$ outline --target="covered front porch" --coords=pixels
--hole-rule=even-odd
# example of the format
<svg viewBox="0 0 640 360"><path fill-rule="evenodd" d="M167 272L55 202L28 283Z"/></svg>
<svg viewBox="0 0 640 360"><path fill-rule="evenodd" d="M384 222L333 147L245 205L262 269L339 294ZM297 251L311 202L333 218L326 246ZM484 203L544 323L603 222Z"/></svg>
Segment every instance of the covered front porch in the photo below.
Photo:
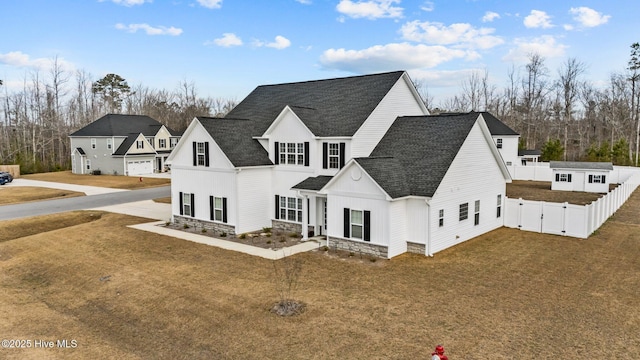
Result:
<svg viewBox="0 0 640 360"><path fill-rule="evenodd" d="M319 192L333 176L318 176L316 177L310 177L292 187L292 190L296 190L299 198L302 198L302 217L301 234L304 241L310 237L326 236L327 232L327 198L325 194L320 194Z"/></svg>

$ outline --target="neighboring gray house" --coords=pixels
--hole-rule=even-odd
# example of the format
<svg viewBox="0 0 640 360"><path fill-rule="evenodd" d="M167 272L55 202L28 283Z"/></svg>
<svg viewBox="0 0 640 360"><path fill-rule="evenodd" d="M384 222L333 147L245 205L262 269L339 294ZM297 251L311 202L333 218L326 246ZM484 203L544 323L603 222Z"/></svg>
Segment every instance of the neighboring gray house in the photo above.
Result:
<svg viewBox="0 0 640 360"><path fill-rule="evenodd" d="M613 169L612 163L608 162L578 162L550 161L550 167L553 173L551 190L577 191L603 193L609 192L609 185L608 178L610 173Z"/></svg>
<svg viewBox="0 0 640 360"><path fill-rule="evenodd" d="M179 140L179 134L150 117L141 115L108 114L95 121L70 135L72 170L73 174L91 174L99 170L103 174L126 175L140 175L165 171L165 161Z"/></svg>

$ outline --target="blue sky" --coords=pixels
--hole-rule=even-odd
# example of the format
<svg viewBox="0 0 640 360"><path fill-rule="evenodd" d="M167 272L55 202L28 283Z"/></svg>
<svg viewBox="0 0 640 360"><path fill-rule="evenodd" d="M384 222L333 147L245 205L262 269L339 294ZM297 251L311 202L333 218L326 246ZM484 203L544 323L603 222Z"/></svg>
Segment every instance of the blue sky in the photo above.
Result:
<svg viewBox="0 0 640 360"><path fill-rule="evenodd" d="M588 65L584 79L603 85L611 73L624 71L629 57L631 43L640 41L637 23L640 0L582 1L458 0L172 0L3 0L1 8L0 76L8 90L18 90L32 72L38 70L46 77L51 59L56 57L66 71L85 70L98 79L109 73L119 74L131 84L173 90L182 81L194 81L199 95L240 100L258 85L318 79L397 70L408 70L411 77L425 83L436 102L460 91L461 84L473 70L488 71L491 82L499 88L505 86L509 68L522 69L528 54L535 51L544 56L551 75L571 56Z"/></svg>

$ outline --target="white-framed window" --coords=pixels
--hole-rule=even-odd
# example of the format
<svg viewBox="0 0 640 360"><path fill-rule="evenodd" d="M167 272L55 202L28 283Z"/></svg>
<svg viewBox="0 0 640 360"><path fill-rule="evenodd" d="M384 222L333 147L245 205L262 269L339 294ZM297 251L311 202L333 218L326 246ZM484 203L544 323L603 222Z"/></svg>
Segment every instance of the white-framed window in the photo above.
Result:
<svg viewBox="0 0 640 360"><path fill-rule="evenodd" d="M474 206L474 225L479 225L480 221L480 200L476 200Z"/></svg>
<svg viewBox="0 0 640 360"><path fill-rule="evenodd" d="M279 210L280 211L279 218L283 220L302 223L302 199L300 198L280 196L279 199L280 203Z"/></svg>
<svg viewBox="0 0 640 360"><path fill-rule="evenodd" d="M340 144L338 143L328 143L328 167L331 169L339 169L340 167Z"/></svg>
<svg viewBox="0 0 640 360"><path fill-rule="evenodd" d="M91 170L91 160L87 159L85 163L86 164L86 168L87 170Z"/></svg>
<svg viewBox="0 0 640 360"><path fill-rule="evenodd" d="M459 221L462 221L467 219L468 217L468 203L464 203L459 205Z"/></svg>
<svg viewBox="0 0 640 360"><path fill-rule="evenodd" d="M213 220L216 221L223 221L223 198L219 197L214 197L213 200Z"/></svg>
<svg viewBox="0 0 640 360"><path fill-rule="evenodd" d="M444 225L444 209L440 209L439 212L439 218L438 225L439 227L443 227Z"/></svg>
<svg viewBox="0 0 640 360"><path fill-rule="evenodd" d="M166 139L159 139L159 148L166 148Z"/></svg>
<svg viewBox="0 0 640 360"><path fill-rule="evenodd" d="M112 148L112 140L111 138L107 138L106 141L106 145L108 150L111 150Z"/></svg>
<svg viewBox="0 0 640 360"><path fill-rule="evenodd" d="M572 181L572 177L571 174L565 173L557 173L556 176L556 181L559 182L570 182Z"/></svg>
<svg viewBox="0 0 640 360"><path fill-rule="evenodd" d="M502 199L502 196L503 195L499 194L497 196L497 204L496 217L499 218L501 217Z"/></svg>
<svg viewBox="0 0 640 360"><path fill-rule="evenodd" d="M512 162L511 161L507 161L506 164L508 166L512 166Z"/></svg>
<svg viewBox="0 0 640 360"><path fill-rule="evenodd" d="M503 139L499 138L496 141L496 145L498 149L502 149L503 145Z"/></svg>
<svg viewBox="0 0 640 360"><path fill-rule="evenodd" d="M182 199L183 215L188 216L193 216L191 198L192 198L191 193L182 193Z"/></svg>
<svg viewBox="0 0 640 360"><path fill-rule="evenodd" d="M206 157L205 152L205 143L203 142L197 142L196 147L197 166L205 166L206 162L205 161Z"/></svg>
<svg viewBox="0 0 640 360"><path fill-rule="evenodd" d="M280 142L279 145L279 163L281 164L300 165L304 165L304 143L288 143Z"/></svg>
<svg viewBox="0 0 640 360"><path fill-rule="evenodd" d="M137 140L136 143L136 148L139 149L144 149L144 141L142 140Z"/></svg>
<svg viewBox="0 0 640 360"><path fill-rule="evenodd" d="M606 176L604 175L589 175L588 179L589 179L588 183L599 183L603 184L606 183Z"/></svg>
<svg viewBox="0 0 640 360"><path fill-rule="evenodd" d="M364 231L364 218L362 210L355 210L351 209L350 219L351 237L352 238L358 239L362 240Z"/></svg>
<svg viewBox="0 0 640 360"><path fill-rule="evenodd" d="M96 149L96 139L94 138L92 138L90 139L91 143L91 147L92 149Z"/></svg>
<svg viewBox="0 0 640 360"><path fill-rule="evenodd" d="M170 148L171 148L175 147L178 141L178 138L172 138L174 137L170 138Z"/></svg>

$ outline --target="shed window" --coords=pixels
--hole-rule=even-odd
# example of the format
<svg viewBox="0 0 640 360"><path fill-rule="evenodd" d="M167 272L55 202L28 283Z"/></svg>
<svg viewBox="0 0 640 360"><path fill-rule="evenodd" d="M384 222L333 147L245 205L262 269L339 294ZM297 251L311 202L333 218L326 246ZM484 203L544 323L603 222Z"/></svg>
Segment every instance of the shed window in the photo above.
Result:
<svg viewBox="0 0 640 360"><path fill-rule="evenodd" d="M605 184L606 182L606 175L589 175L588 180L589 183L600 183Z"/></svg>
<svg viewBox="0 0 640 360"><path fill-rule="evenodd" d="M572 180L572 174L566 173L556 173L555 180L557 182L571 182Z"/></svg>

